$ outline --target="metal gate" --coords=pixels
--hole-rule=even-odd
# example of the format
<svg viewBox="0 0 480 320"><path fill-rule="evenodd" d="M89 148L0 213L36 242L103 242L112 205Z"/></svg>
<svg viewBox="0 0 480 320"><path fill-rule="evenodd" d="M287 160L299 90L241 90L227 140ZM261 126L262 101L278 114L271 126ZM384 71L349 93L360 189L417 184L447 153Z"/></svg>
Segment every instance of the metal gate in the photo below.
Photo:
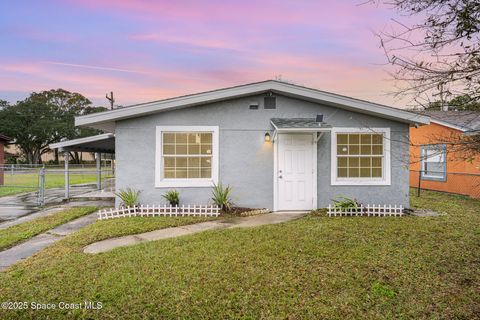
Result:
<svg viewBox="0 0 480 320"><path fill-rule="evenodd" d="M28 165L13 164L9 165L4 165L0 166L0 205L6 206L10 205L19 206L17 205L32 206L40 206L44 204L45 188L45 169L43 166L35 165Z"/></svg>

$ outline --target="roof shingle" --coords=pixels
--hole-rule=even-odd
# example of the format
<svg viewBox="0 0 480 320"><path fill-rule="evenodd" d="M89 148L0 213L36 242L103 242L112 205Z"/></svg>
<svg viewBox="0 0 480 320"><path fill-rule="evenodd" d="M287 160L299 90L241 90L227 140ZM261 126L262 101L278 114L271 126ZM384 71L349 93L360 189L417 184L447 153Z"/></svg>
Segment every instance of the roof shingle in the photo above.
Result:
<svg viewBox="0 0 480 320"><path fill-rule="evenodd" d="M294 128L312 128L327 127L331 127L324 123L316 122L316 118L272 118L271 121L274 125L276 127L279 129Z"/></svg>
<svg viewBox="0 0 480 320"><path fill-rule="evenodd" d="M437 111L424 111L418 112L424 115L429 116L433 119L449 123L450 124L464 128L467 131L473 131L480 130L480 111Z"/></svg>

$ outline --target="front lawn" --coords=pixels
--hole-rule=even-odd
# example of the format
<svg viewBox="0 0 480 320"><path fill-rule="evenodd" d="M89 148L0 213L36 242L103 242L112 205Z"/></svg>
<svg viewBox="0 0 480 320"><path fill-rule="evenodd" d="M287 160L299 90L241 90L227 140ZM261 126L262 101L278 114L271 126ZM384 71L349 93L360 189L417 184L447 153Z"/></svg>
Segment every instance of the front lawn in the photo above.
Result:
<svg viewBox="0 0 480 320"><path fill-rule="evenodd" d="M131 220L125 219L98 222L66 238L32 258L0 274L0 300L48 303L102 301L102 310L0 311L0 318L74 317L102 319L123 318L250 318L389 319L393 318L414 319L473 319L480 314L480 276L478 269L480 258L480 201L432 192L423 192L421 198L412 197L412 205L446 212L445 216L424 218L414 217L386 218L309 216L293 222L246 229L216 230L173 239L150 242L97 255L82 254L82 246L97 240L126 233L121 224ZM172 218L160 218L171 224Z"/></svg>
<svg viewBox="0 0 480 320"><path fill-rule="evenodd" d="M33 237L39 234L54 228L60 225L80 217L91 213L97 210L97 207L80 207L76 208L66 209L60 212L47 216L41 217L4 229L0 229L0 251Z"/></svg>

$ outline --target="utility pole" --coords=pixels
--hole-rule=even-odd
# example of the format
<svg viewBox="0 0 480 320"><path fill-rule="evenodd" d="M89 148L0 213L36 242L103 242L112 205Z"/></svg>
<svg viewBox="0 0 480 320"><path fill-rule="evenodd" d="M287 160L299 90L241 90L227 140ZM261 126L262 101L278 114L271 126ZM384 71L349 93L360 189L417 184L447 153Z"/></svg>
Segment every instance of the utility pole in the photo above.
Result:
<svg viewBox="0 0 480 320"><path fill-rule="evenodd" d="M109 100L110 104L110 109L113 110L114 106L115 98L114 100L113 92L110 92L110 96L109 97L107 93L106 95L106 99Z"/></svg>

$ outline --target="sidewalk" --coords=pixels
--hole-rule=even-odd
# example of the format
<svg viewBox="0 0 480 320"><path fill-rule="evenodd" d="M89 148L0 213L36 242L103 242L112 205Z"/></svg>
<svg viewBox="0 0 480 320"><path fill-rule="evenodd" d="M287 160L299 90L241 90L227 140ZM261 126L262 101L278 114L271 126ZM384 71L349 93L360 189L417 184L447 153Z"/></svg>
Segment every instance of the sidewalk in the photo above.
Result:
<svg viewBox="0 0 480 320"><path fill-rule="evenodd" d="M96 221L97 217L97 213L93 213L73 220L32 238L22 243L4 251L0 252L0 271L2 271L21 260L29 257L63 238L67 235L78 230L83 227L88 225Z"/></svg>
<svg viewBox="0 0 480 320"><path fill-rule="evenodd" d="M225 220L221 220L205 222L177 227L167 228L139 234L104 240L90 244L84 248L84 253L98 253L110 251L115 248L129 246L144 242L176 237L193 234L209 230L225 229L230 228L243 228L287 222L304 216L306 212L283 212L279 213L271 213L248 217L241 217Z"/></svg>
<svg viewBox="0 0 480 320"><path fill-rule="evenodd" d="M49 207L39 211L22 216L16 219L10 220L5 221L0 223L0 230L25 222L41 217L48 216L54 214L67 208L86 206L109 207L113 206L113 201L109 200L98 200L94 201L74 201L68 202L60 206Z"/></svg>

